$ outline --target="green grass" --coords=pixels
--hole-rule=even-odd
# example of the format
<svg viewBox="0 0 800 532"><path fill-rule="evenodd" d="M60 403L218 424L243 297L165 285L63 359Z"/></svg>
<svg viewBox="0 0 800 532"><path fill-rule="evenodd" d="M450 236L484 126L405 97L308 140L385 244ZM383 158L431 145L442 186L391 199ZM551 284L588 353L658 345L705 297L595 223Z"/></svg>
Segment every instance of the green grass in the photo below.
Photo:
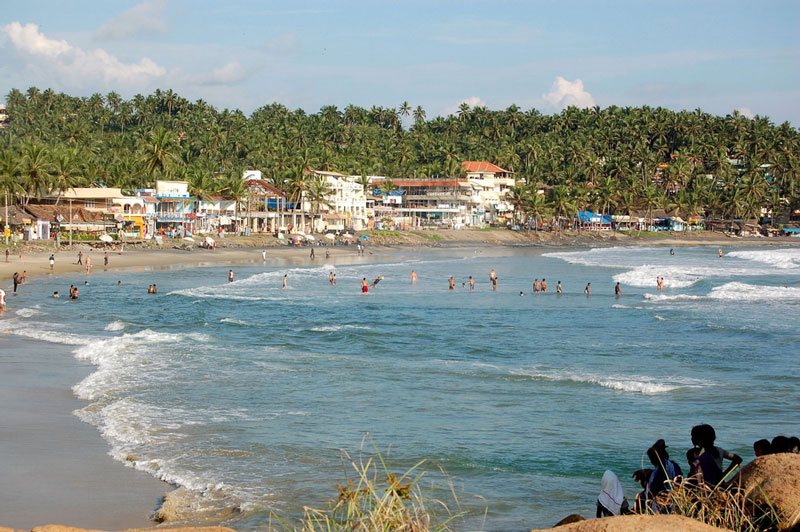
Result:
<svg viewBox="0 0 800 532"><path fill-rule="evenodd" d="M401 232L393 230L373 230L365 232L365 234L376 236L397 237L403 236Z"/></svg>
<svg viewBox="0 0 800 532"><path fill-rule="evenodd" d="M341 455L345 473L345 483L337 485L338 495L325 509L305 508L303 517L298 524L292 524L273 514L270 520L268 531L301 532L391 532L397 531L420 532L450 532L454 523L463 513L454 514L446 503L423 492L419 484L425 473L425 461L421 461L402 474L393 473L387 459L377 448L368 433L362 442L362 454L355 459L345 452ZM368 440L374 451L364 455L364 446ZM448 489L457 506L457 500L451 482Z"/></svg>
<svg viewBox="0 0 800 532"><path fill-rule="evenodd" d="M421 238L435 242L443 241L443 237L440 235L435 233L417 232L416 234L420 236Z"/></svg>

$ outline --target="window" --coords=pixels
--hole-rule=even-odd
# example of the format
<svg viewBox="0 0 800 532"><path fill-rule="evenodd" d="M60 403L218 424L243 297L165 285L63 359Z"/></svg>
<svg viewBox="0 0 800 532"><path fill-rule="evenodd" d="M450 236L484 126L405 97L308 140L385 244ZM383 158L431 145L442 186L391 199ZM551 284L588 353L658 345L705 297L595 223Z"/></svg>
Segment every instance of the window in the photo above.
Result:
<svg viewBox="0 0 800 532"><path fill-rule="evenodd" d="M84 207L87 208L95 208L95 200L84 200Z"/></svg>

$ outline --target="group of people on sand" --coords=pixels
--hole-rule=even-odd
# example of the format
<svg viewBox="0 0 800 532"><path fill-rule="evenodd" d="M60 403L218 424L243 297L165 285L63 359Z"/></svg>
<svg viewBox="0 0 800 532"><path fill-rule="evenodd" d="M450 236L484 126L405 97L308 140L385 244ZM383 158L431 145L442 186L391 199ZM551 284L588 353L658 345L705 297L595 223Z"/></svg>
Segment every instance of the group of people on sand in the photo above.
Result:
<svg viewBox="0 0 800 532"><path fill-rule="evenodd" d="M690 432L692 447L685 453L689 472L685 475L679 464L670 457L665 439L659 439L645 452L652 467L633 471L632 477L640 484L642 491L637 494L632 508L625 496L623 488L616 474L611 469L604 472L601 482L601 491L597 500L596 518L633 513L671 513L672 507L670 493L679 486L694 490L712 490L725 489L723 484L728 478L730 473L740 466L743 460L738 454L726 450L716 445L716 434L712 425L702 424L693 427ZM778 436L771 442L761 439L753 445L757 456L778 452L800 452L800 439ZM723 469L724 460L728 461L727 467ZM778 451L775 450L776 439Z"/></svg>

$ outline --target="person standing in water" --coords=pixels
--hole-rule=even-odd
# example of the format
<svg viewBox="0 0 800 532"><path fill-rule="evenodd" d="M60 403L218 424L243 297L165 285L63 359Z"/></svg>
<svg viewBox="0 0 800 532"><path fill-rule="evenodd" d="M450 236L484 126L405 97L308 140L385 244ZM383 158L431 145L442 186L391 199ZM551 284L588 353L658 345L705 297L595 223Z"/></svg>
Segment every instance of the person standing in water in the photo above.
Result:
<svg viewBox="0 0 800 532"><path fill-rule="evenodd" d="M590 281L586 286L584 290L584 292L587 296L591 295Z"/></svg>
<svg viewBox="0 0 800 532"><path fill-rule="evenodd" d="M366 279L367 278L362 278L361 285L361 289L362 293L368 293L369 289L369 285Z"/></svg>
<svg viewBox="0 0 800 532"><path fill-rule="evenodd" d="M228 282L233 282L234 280L234 274L232 270L229 270L228 275Z"/></svg>
<svg viewBox="0 0 800 532"><path fill-rule="evenodd" d="M263 251L262 249L262 259L265 263L266 259L266 256L267 252L265 248Z"/></svg>
<svg viewBox="0 0 800 532"><path fill-rule="evenodd" d="M471 276L469 276L469 287L470 291L474 291L475 287L475 282L473 277Z"/></svg>
<svg viewBox="0 0 800 532"><path fill-rule="evenodd" d="M718 250L718 257L721 258L723 257L723 251L720 247Z"/></svg>
<svg viewBox="0 0 800 532"><path fill-rule="evenodd" d="M410 275L411 282L412 284L416 284L418 277L415 271L413 269Z"/></svg>
<svg viewBox="0 0 800 532"><path fill-rule="evenodd" d="M455 278L452 276L450 276L448 280L450 290L453 290L455 286Z"/></svg>
<svg viewBox="0 0 800 532"><path fill-rule="evenodd" d="M617 282L617 283L614 290L615 290L615 295L616 297L620 297L621 295L621 287L619 282Z"/></svg>
<svg viewBox="0 0 800 532"><path fill-rule="evenodd" d="M334 284L334 275L332 271L329 274L329 283L332 287Z"/></svg>
<svg viewBox="0 0 800 532"><path fill-rule="evenodd" d="M288 274L285 274L283 278L282 285L282 286L284 289L287 288Z"/></svg>
<svg viewBox="0 0 800 532"><path fill-rule="evenodd" d="M560 295L562 294L562 287L560 279L557 283L556 290L557 294Z"/></svg>
<svg viewBox="0 0 800 532"><path fill-rule="evenodd" d="M539 278L536 278L533 284L533 292L535 293L539 293L541 289L540 283L538 279Z"/></svg>
<svg viewBox="0 0 800 532"><path fill-rule="evenodd" d="M547 284L545 279L543 278L540 285L541 292L546 293L547 289Z"/></svg>

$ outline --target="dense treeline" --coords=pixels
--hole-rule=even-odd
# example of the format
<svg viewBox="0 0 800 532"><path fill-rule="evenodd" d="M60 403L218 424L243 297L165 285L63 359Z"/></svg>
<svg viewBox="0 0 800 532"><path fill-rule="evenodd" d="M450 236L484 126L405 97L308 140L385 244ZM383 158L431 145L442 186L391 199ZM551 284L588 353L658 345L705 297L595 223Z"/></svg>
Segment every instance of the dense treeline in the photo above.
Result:
<svg viewBox="0 0 800 532"><path fill-rule="evenodd" d="M201 100L191 102L168 90L124 100L114 92L82 98L30 87L25 93L14 89L6 97L10 125L0 132L0 186L19 198L32 197L53 189L96 185L117 186L128 190L153 184L159 178L187 179L195 195L225 194L235 197L243 195L240 176L243 169L259 168L267 179L293 196L310 186L302 171L311 168L363 175L384 175L392 178L458 176L462 160L488 160L517 173L526 182L513 189L513 200L518 209L538 218L548 215L569 216L579 207L616 213L663 208L685 214L753 218L763 206L784 214L800 206L800 134L788 122L777 127L764 117L749 119L737 113L720 118L700 111L676 113L662 108L569 108L557 115L544 115L533 109L525 112L514 106L500 112L462 104L456 116L428 118L423 107L413 108L404 101L397 109L325 106L313 115L275 103L256 109L249 117L238 110L218 110ZM534 193L548 184L546 197Z"/></svg>

